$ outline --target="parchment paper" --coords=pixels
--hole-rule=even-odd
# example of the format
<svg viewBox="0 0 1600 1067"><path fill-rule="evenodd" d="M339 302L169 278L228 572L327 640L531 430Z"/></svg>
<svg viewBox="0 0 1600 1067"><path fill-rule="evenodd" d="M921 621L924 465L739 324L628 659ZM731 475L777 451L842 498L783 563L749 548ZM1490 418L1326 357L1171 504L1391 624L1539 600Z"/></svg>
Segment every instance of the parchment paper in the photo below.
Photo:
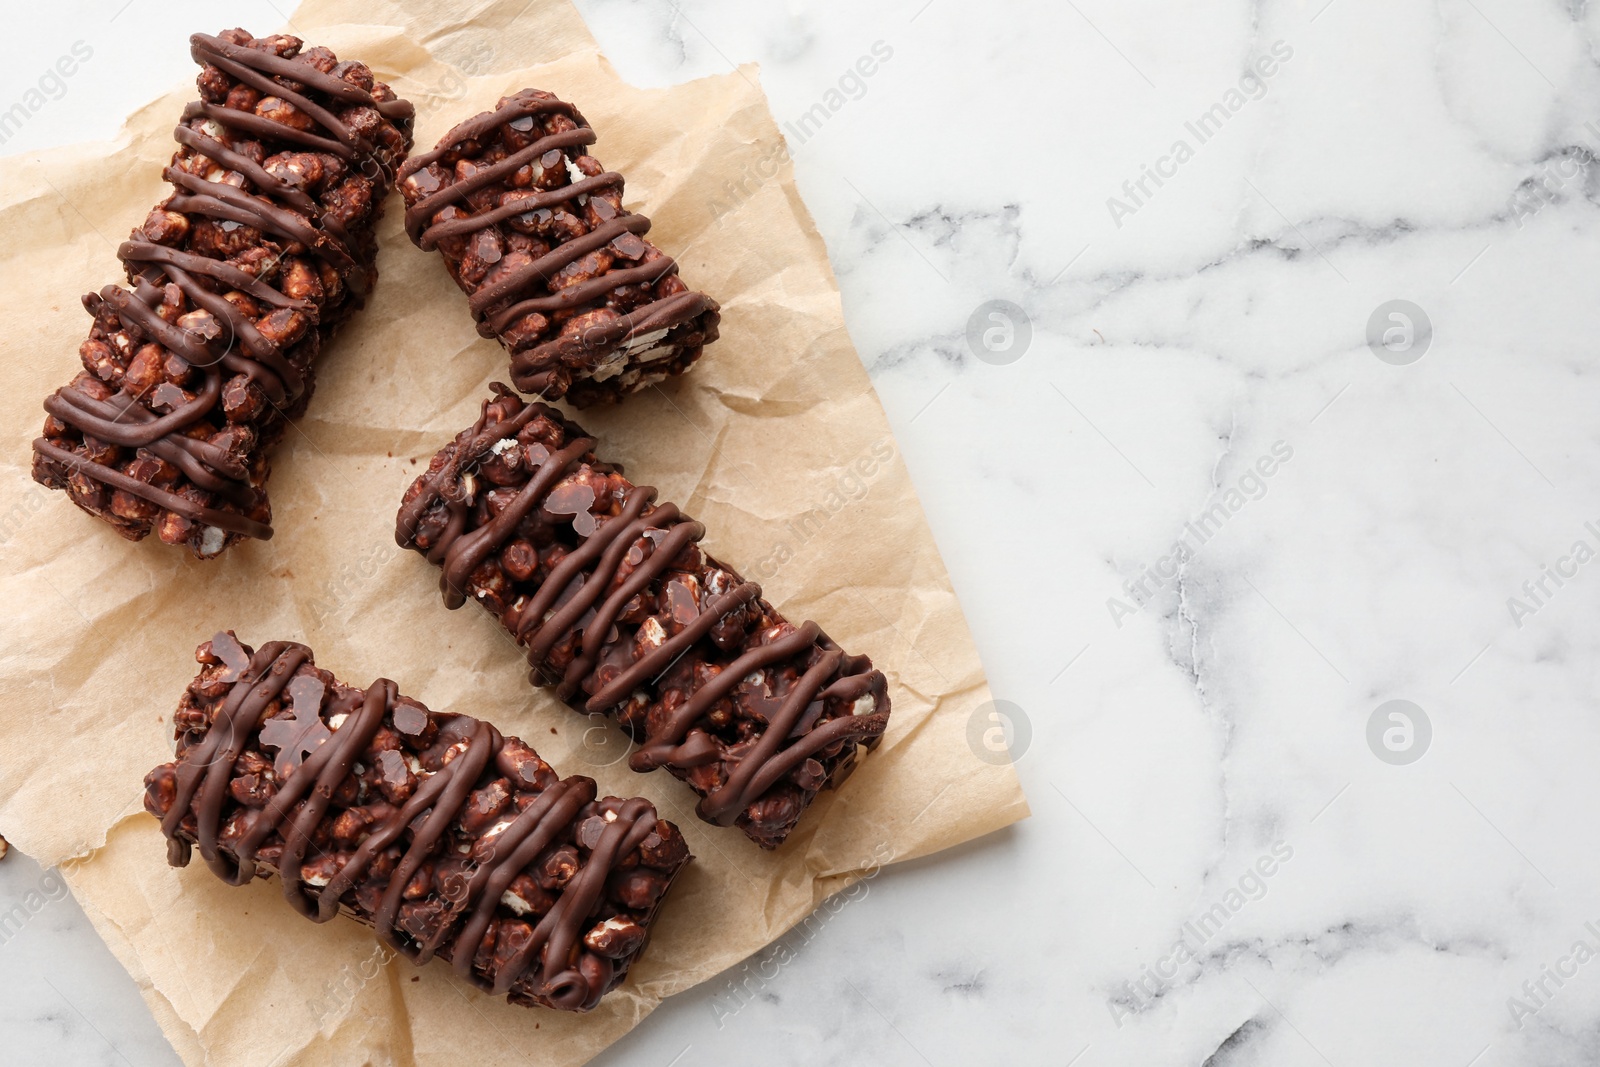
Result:
<svg viewBox="0 0 1600 1067"><path fill-rule="evenodd" d="M0 651L0 831L46 865L62 863L71 887L188 1064L444 1063L463 1034L479 1057L558 1065L582 1063L635 1025L664 997L713 976L768 944L867 870L955 845L1027 815L1013 770L977 759L967 743L968 717L989 698L981 666L881 407L848 338L824 247L783 163L780 137L751 68L662 91L634 90L613 74L567 0L485 2L469 13L411 12L388 0L310 0L293 16L290 32L367 63L419 107L418 148L505 93L531 84L576 102L598 131L597 156L627 176L626 202L654 219L653 239L681 260L683 277L723 303L722 337L687 378L581 420L605 443L600 451L707 523L707 548L760 582L791 619L816 618L847 650L868 652L889 677L895 713L886 740L839 792L822 794L796 835L775 856L693 817L690 792L668 776L627 771L624 740L527 687L521 656L486 613L441 607L433 566L392 544L398 497L430 455L474 417L487 382L507 375L504 352L478 336L440 260L404 240L396 196L382 225L379 287L367 309L326 349L311 410L276 452L270 487L277 535L202 564L152 538L135 546L29 480L29 440L39 432L42 398L72 377L88 322L77 297L118 278L114 247L166 191L159 178L191 80L133 114L119 139L0 161L0 426L0 553L6 578L7 639ZM171 756L170 713L193 670L192 648L222 626L255 645L276 637L306 640L322 665L353 685L386 675L433 708L470 712L530 741L564 773L589 773L607 793L647 796L682 827L697 858L675 888L646 955L623 988L587 1017L508 1006L458 982L448 968L386 960L367 929L345 919L317 927L283 905L276 880L232 890L199 865L170 870L157 824L140 807L142 775ZM186 54L186 29L170 46Z"/></svg>

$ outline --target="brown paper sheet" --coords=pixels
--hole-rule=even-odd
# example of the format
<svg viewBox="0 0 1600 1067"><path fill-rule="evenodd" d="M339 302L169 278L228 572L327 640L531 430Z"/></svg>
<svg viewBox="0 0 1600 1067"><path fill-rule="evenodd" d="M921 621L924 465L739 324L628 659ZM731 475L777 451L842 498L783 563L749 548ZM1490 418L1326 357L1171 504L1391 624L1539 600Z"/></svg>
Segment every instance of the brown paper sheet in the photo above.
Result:
<svg viewBox="0 0 1600 1067"><path fill-rule="evenodd" d="M444 1063L467 1026L481 1029L472 1046L537 1064L580 1064L637 1024L662 998L705 980L762 948L868 869L952 846L1026 817L1026 804L1011 768L975 759L966 739L969 714L989 697L979 660L879 402L849 340L824 247L787 167L732 199L727 188L781 158L781 138L751 69L654 92L627 87L609 68L568 0L488 0L467 14L405 10L394 0L310 0L292 17L291 32L366 62L419 108L418 147L507 92L532 84L576 102L598 131L597 155L627 177L626 202L654 219L653 238L681 260L683 277L723 302L723 336L688 378L581 420L605 443L600 451L707 523L707 549L745 570L792 619L815 618L848 650L868 652L889 677L895 715L884 743L838 793L824 793L784 850L764 854L736 833L700 824L679 782L626 770L624 740L527 687L520 655L486 613L442 609L432 566L391 541L398 497L430 455L475 416L487 382L507 374L502 350L475 335L461 295L438 260L404 240L395 196L382 227L379 287L368 308L326 351L312 408L276 453L271 486L277 535L202 564L152 538L135 546L29 480L29 443L41 424L40 400L78 371L75 352L89 325L77 297L118 277L114 246L165 192L158 173L173 149L169 133L193 82L136 111L118 139L0 161L0 411L0 536L9 616L0 672L0 829L43 864L63 863L72 888L188 1064ZM428 706L480 715L533 742L562 772L593 775L606 793L647 796L682 826L697 857L672 894L648 951L625 986L587 1017L507 1006L456 980L448 968L387 960L366 928L343 919L319 928L284 906L276 880L231 890L202 867L168 869L157 824L140 809L142 775L171 756L170 713L194 668L190 650L222 625L254 644L285 637L309 642L322 665L354 685L387 675Z"/></svg>

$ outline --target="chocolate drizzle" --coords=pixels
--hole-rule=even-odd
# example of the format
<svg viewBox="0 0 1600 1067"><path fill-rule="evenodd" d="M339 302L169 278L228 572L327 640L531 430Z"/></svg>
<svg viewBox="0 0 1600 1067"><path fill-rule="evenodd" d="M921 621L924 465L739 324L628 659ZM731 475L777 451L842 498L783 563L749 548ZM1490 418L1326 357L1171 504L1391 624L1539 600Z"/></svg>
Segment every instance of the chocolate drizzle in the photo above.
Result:
<svg viewBox="0 0 1600 1067"><path fill-rule="evenodd" d="M596 800L595 782L585 777L553 779L493 837L488 858L468 867L469 875L448 894L454 913L423 938L396 928L404 893L425 865L431 867L447 848L447 832L463 815L470 793L491 775L508 741L491 724L464 716L439 716L436 747L445 751L443 766L419 779L414 794L370 824L359 846L319 889L300 875L333 798L382 727L413 714L415 727L430 717L413 703L401 704L395 683L381 678L365 691L329 686L311 669L311 650L294 642L271 642L250 656L229 632L217 634L211 652L229 668L219 678L232 684L203 737L185 748L172 769L173 798L161 816L171 865L187 865L191 835L210 868L229 885L245 885L265 867L275 867L286 901L314 922L327 922L343 908L370 922L378 936L417 965L437 956L451 961L457 973L495 996L512 992L562 1010L589 1010L621 974L593 961L583 966L581 937L599 908L610 876L660 828L652 805L639 798L616 802L597 838L584 842L590 852L526 939L485 974L479 952L507 887L546 850L568 838L575 822ZM277 749L277 793L248 817L247 829L224 846L220 838L236 762L251 742ZM387 887L369 914L353 906L355 887L370 878L387 852ZM282 839L281 854L269 865L257 853L275 834ZM292 707L292 717L262 718L280 701Z"/></svg>
<svg viewBox="0 0 1600 1067"><path fill-rule="evenodd" d="M479 419L411 489L397 516L397 543L418 549L443 570L439 584L447 608L463 604L481 566L501 551L535 512L568 516L578 540L529 595L519 596L500 617L526 651L533 684L554 684L557 696L586 712L612 712L641 692L648 695L662 676L694 647L709 647L708 634L731 615L749 607L776 618L756 583L743 581L726 566L709 559L707 564L732 576L731 587L705 598L670 636L638 658L619 657L618 618L637 597L658 588L666 572L705 535L705 528L670 503L658 505L651 487L627 485L613 514L592 515L591 507L606 509L588 486L568 479L582 468L602 467L591 453L595 442L549 407L522 403L496 382L497 401L485 401ZM726 779L704 791L696 812L706 820L727 826L804 763L834 745L875 744L888 723L886 682L867 657L845 655L812 621L751 644L664 715L651 715L629 724L642 745L629 759L637 772L666 767L681 778L711 763L731 763ZM766 728L734 756L705 725L708 713L746 679L783 664L798 668L795 683L763 709ZM554 452L539 443L521 444L532 468L526 482L484 522L469 479L504 443L540 417L565 427L565 444ZM570 659L560 671L552 671L548 658L559 644L574 648ZM426 516L442 505L447 516L441 524L436 513L424 547L417 538ZM850 711L818 723L829 701ZM518 410L491 420L491 406L506 403ZM618 580L628 554L631 570ZM864 699L872 711L859 713Z"/></svg>
<svg viewBox="0 0 1600 1067"><path fill-rule="evenodd" d="M348 294L342 305L292 298L256 276L274 268L277 260L252 272L225 261L155 242L139 229L117 249L133 289L110 285L83 299L91 314L114 316L131 337L155 342L201 373L202 382L191 397L169 383L144 392L125 385L104 400L69 385L45 401L46 412L66 427L121 448L142 450L178 468L193 485L231 508L214 507L130 476L42 436L34 442L35 453L74 474L108 485L196 523L238 535L268 540L272 527L245 513L265 510L264 469L254 472L236 455L206 440L207 419L218 408L225 378L240 376L259 389L280 420L291 415L310 390L309 363L321 337L362 301L372 282L370 224L354 236L341 218L301 189L218 139L224 127L236 136L261 140L267 155L283 144L337 157L372 182L374 206L394 179L394 167L408 146L412 107L382 88L388 99L316 67L306 56L294 59L203 33L190 37L193 60L293 109L313 128L303 130L244 109L198 100L187 105L173 136L183 148L162 174L175 190L161 207L194 221L211 220L227 232L246 226L322 261L341 277ZM299 315L312 332L306 353L291 353L301 336L293 330L284 343L266 335L228 291L234 290L272 311ZM386 137L379 144L329 109L332 105L375 109ZM175 285L184 306L203 313L195 326L180 325L163 316ZM179 165L186 151L215 165L205 177Z"/></svg>
<svg viewBox="0 0 1600 1067"><path fill-rule="evenodd" d="M625 340L672 329L707 317L709 340L715 338L716 303L708 296L680 286L628 311L585 326L579 338L555 337L504 339L509 328L530 316L558 319L602 304L624 287L653 287L678 273L677 262L641 240L651 227L649 218L619 208L624 176L594 164L584 169L577 161L593 159L582 150L597 140L592 129L572 105L540 90L526 89L502 99L496 109L459 123L431 151L411 157L398 174L408 205L404 221L408 235L424 251L460 243L480 232L518 219L526 225L562 210L580 219L591 206L591 226L578 236L568 236L526 263L473 285L460 278L481 336L501 338L512 354L512 376L517 388L553 399L562 397L567 386L555 364L578 357L590 372ZM649 258L635 266L610 270L557 288L556 274L593 252L631 247L630 260L649 249ZM487 157L446 183L435 165L470 154L475 146L509 130L527 143L498 158ZM499 206L487 207L482 198L511 183L513 176L531 166L543 175L567 167L568 185L508 193ZM539 130L546 116L561 116L573 127L548 133Z"/></svg>

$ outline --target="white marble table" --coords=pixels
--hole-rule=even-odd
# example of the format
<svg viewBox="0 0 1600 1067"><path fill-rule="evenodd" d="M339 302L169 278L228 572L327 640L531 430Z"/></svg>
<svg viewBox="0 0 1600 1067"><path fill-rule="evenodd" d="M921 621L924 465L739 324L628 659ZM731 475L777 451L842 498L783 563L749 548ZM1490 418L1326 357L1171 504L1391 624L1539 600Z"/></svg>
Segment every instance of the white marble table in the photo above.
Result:
<svg viewBox="0 0 1600 1067"><path fill-rule="evenodd" d="M762 961L674 999L599 1061L647 1067L694 1062L965 1064L1557 1065L1600 1062L1600 859L1590 855L1600 812L1595 635L1600 543L1600 379L1595 362L1600 124L1600 17L1587 4L1505 0L1116 3L1104 0L753 5L732 0L583 0L582 10L625 77L657 86L756 61L837 270L851 331L883 397L1000 698L1010 702L1032 820L952 853L888 870L810 932L790 935L791 962ZM19 100L53 58L84 40L94 55L0 152L111 134L126 109L190 73L165 26L282 25L271 2L56 2L11 14L23 55L0 72L0 108ZM2 1060L27 1064L175 1063L131 985L71 902L46 897L20 932L0 943ZM0 911L45 886L45 875L16 855L0 865Z"/></svg>

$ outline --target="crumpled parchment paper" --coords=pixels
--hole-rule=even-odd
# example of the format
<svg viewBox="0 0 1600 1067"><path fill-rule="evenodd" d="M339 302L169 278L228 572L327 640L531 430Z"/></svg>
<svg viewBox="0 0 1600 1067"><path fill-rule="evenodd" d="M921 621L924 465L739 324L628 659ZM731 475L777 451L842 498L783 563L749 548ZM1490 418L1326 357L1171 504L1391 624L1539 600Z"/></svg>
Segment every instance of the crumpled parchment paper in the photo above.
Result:
<svg viewBox="0 0 1600 1067"><path fill-rule="evenodd" d="M850 342L823 244L799 196L753 67L664 90L635 90L615 76L567 0L485 0L469 12L388 0L307 0L288 31L366 63L418 107L418 149L504 93L535 85L575 102L598 131L597 156L627 177L626 203L655 220L651 238L681 261L683 278L723 303L722 336L688 377L579 420L603 442L600 452L707 524L706 548L760 582L791 619L815 618L850 652L868 652L889 677L895 713L886 740L839 792L823 793L787 846L773 855L693 817L691 792L665 774L632 774L621 735L528 688L521 656L486 613L441 607L434 568L392 543L399 496L435 450L473 419L488 382L507 376L504 352L474 332L463 297L437 258L405 240L395 195L381 229L380 284L367 309L326 349L311 410L276 451L270 484L277 535L204 564L153 539L131 545L29 479L29 441L40 431L42 399L80 369L75 352L89 327L78 296L120 278L114 247L166 192L159 175L192 80L135 112L118 139L0 160L0 413L0 548L8 605L0 668L0 828L24 852L63 868L74 892L188 1064L446 1063L461 1043L489 1058L552 1065L580 1064L639 1023L662 998L713 976L772 942L830 895L882 864L942 850L1024 818L1028 810L1012 769L974 756L968 719L989 697L978 656L879 402ZM171 756L170 715L194 668L192 648L225 626L256 646L275 637L307 641L323 666L353 685L385 675L434 709L467 711L530 741L562 772L593 775L606 793L647 796L684 829L696 857L664 908L649 951L622 988L586 1017L506 1005L458 981L448 968L394 961L359 923L310 924L283 905L276 880L231 890L200 865L169 869L157 824L140 807L142 775Z"/></svg>

